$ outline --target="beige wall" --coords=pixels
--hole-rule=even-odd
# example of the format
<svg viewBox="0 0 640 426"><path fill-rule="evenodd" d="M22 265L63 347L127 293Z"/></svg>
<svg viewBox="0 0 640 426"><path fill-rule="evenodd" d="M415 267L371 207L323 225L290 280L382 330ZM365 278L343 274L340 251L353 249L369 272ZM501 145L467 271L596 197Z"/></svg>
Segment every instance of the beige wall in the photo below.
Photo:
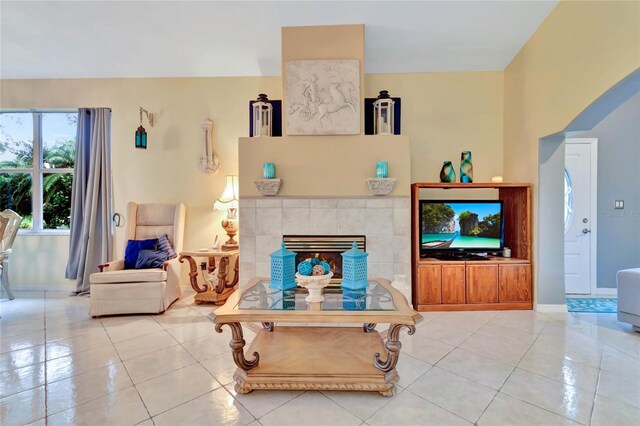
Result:
<svg viewBox="0 0 640 426"><path fill-rule="evenodd" d="M591 2L581 1L562 1L548 17L505 70L504 170L508 180L536 181L538 169L538 139L563 130L584 109L615 84L640 66L640 2L610 1Z"/></svg>
<svg viewBox="0 0 640 426"><path fill-rule="evenodd" d="M263 91L277 99L280 95L280 77L257 78L200 78L17 80L2 81L0 104L1 108L66 108L103 106L112 108L112 135L114 210L125 214L127 201L148 202L184 202L187 206L187 218L184 247L204 247L211 244L216 233L224 236L219 222L224 214L213 210L213 203L223 190L225 174L238 174L237 139L248 134L248 101ZM12 264L13 285L28 284L70 284L63 277L68 254L68 237L18 236ZM208 117L214 122L215 147L220 159L220 171L212 176L199 172L198 163L202 141L201 122ZM156 123L152 129L144 123L148 133L148 150L134 149L133 136L139 122L138 109L141 105L156 115ZM124 227L116 230L116 255L121 255L125 242ZM43 269L48 269L48 278L43 276ZM46 259L42 259L42 252L47 253ZM33 258L42 260L35 265Z"/></svg>
<svg viewBox="0 0 640 426"><path fill-rule="evenodd" d="M465 150L472 150L474 169L474 180L478 182L489 182L492 176L502 175L503 135L503 72L463 72L457 73L385 74L366 75L366 97L376 97L379 91L385 89L393 96L402 97L402 133L410 136L411 144L411 171L412 181L435 182L439 181L439 174L443 160L451 160L456 168L456 174L459 178L460 153Z"/></svg>
<svg viewBox="0 0 640 426"><path fill-rule="evenodd" d="M609 1L594 2L576 1L562 1L547 18L506 69L504 75L505 84L504 123L504 171L506 180L528 181L537 184L539 163L539 139L557 132L562 132L568 124L601 95L640 66L640 3ZM537 203L538 199L537 188L535 184L533 221L534 233L534 254L537 250L538 222ZM537 294L544 294L547 290L544 286L563 286L562 282L538 282ZM544 300L540 303L563 303Z"/></svg>
<svg viewBox="0 0 640 426"><path fill-rule="evenodd" d="M377 161L388 161L389 177L397 179L390 196L409 196L411 180L410 171L410 141L406 135L378 136L296 136L280 138L240 138L239 143L240 169L239 189L242 197L255 197L261 195L254 183L257 179L263 179L263 163L268 161L276 163L276 175L283 180L277 196L306 196L325 197L372 196L365 179L375 177Z"/></svg>
<svg viewBox="0 0 640 426"><path fill-rule="evenodd" d="M65 108L105 106L112 109L112 132L115 211L125 212L126 203L131 200L142 202L184 202L187 206L187 220L184 247L203 247L209 245L215 233L222 234L219 222L223 214L212 210L213 202L223 189L224 175L238 173L238 138L248 134L248 101L264 91L273 99L281 99L281 77L244 77L236 78L77 79L69 80L0 80L0 108ZM380 89L389 89L393 95L403 97L403 131L411 140L411 181L437 181L443 159L458 162L461 150L469 149L473 152L475 180L485 181L502 172L502 72L480 72L476 73L451 73L366 75L367 97L374 97ZM13 285L46 283L65 284L63 273L67 258L67 237L18 236L12 266ZM205 175L197 169L202 140L200 123L206 118L213 119L216 150L220 156L221 170L216 176ZM157 124L152 128L146 126L149 136L149 147L146 151L133 148L133 135L139 123L138 109L140 105L157 114ZM122 254L125 235L123 228L116 231L116 249ZM43 252L48 253L45 260L36 265L30 260ZM48 269L46 276L36 269Z"/></svg>
<svg viewBox="0 0 640 426"><path fill-rule="evenodd" d="M13 289L23 286L45 286L57 290L63 290L71 286L71 282L64 279L68 253L69 237L57 235L41 236L32 235L22 236L16 238L13 248L13 253L10 258L10 271L11 285Z"/></svg>
<svg viewBox="0 0 640 426"><path fill-rule="evenodd" d="M360 75L360 97L363 97L365 78L364 70L365 58L365 27L362 23L353 25L335 25L311 26L283 27L281 31L282 53L281 61L282 65L282 84L284 88L286 76L286 65L288 61L303 60L344 60L357 59L360 65L359 69ZM363 106L361 105L360 113L361 117L360 130L364 134L364 117ZM286 129L286 115L283 115L283 129ZM283 110L287 111L287 102L283 99Z"/></svg>

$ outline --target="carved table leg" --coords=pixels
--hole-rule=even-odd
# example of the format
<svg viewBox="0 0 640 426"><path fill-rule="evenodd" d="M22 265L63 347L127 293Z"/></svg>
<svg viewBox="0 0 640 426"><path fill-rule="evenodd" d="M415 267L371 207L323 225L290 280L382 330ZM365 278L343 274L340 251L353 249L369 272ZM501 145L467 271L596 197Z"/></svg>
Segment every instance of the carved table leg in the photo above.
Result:
<svg viewBox="0 0 640 426"><path fill-rule="evenodd" d="M363 330L365 333L369 333L372 332L375 328L377 324L375 323L366 323L364 324L363 325Z"/></svg>
<svg viewBox="0 0 640 426"><path fill-rule="evenodd" d="M230 327L232 334L232 338L229 344L232 350L233 359L235 363L241 370L248 371L256 367L259 362L259 355L257 352L253 352L254 360L249 361L245 358L243 349L246 343L243 337L242 327L240 323L235 322L225 324L219 323L215 325L215 331L222 334L222 326L227 325Z"/></svg>
<svg viewBox="0 0 640 426"><path fill-rule="evenodd" d="M188 262L190 267L189 278L190 276L190 283L193 289L198 293L202 293L206 292L209 288L207 284L203 284L203 288L200 288L197 281L198 273L198 267L193 257L187 255L183 255L179 257L179 262L182 263L185 258Z"/></svg>
<svg viewBox="0 0 640 426"><path fill-rule="evenodd" d="M274 323L272 322L262 322L262 325L263 329L269 332L272 332L274 329Z"/></svg>
<svg viewBox="0 0 640 426"><path fill-rule="evenodd" d="M221 294L224 290L227 284L227 270L229 262L229 258L225 256L220 258L218 266L218 272L217 279L218 277L218 282L215 288L216 293Z"/></svg>
<svg viewBox="0 0 640 426"><path fill-rule="evenodd" d="M216 260L214 256L208 258L208 264L207 271L210 275L215 270L216 266Z"/></svg>
<svg viewBox="0 0 640 426"><path fill-rule="evenodd" d="M234 277L231 283L230 283L226 285L227 288L231 288L235 287L238 283L239 279L239 256L236 256L236 258L234 266Z"/></svg>
<svg viewBox="0 0 640 426"><path fill-rule="evenodd" d="M408 327L408 334L411 335L415 333L415 325L397 324L393 324L389 328L387 341L384 346L387 350L387 356L386 361L382 362L380 358L380 354L376 353L374 357L374 363L376 368L386 373L394 369L397 363L402 345L399 339L399 332L402 327Z"/></svg>

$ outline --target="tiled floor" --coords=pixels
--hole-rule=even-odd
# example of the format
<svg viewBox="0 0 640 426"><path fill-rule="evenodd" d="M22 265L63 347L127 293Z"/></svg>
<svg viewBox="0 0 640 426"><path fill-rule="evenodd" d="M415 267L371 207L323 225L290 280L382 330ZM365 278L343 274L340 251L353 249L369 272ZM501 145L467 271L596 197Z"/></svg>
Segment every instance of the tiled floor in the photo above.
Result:
<svg viewBox="0 0 640 426"><path fill-rule="evenodd" d="M640 425L640 334L632 332L630 326L617 322L614 314L542 314L530 311L490 312L426 313L414 336L402 336L403 347L398 368L401 378L397 395L389 399L373 393L315 392L257 392L236 396L231 378L235 368L228 345L230 333L216 334L206 316L213 307L194 305L191 291L185 289L185 297L163 315L116 317L92 319L88 316L88 299L52 292L16 292L17 300L0 302L1 357L0 362L0 423L4 426L16 424L159 425L195 424L288 425L454 425L579 424L608 425ZM245 329L245 339L250 340L254 334Z"/></svg>

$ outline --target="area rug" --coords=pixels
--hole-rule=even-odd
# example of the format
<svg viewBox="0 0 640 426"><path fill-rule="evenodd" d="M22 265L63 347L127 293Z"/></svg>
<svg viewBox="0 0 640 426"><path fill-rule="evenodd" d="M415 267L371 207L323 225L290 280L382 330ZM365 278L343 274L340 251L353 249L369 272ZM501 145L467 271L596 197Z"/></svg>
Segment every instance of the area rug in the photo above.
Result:
<svg viewBox="0 0 640 426"><path fill-rule="evenodd" d="M617 313L617 298L566 298L566 301L568 312L579 312L602 313Z"/></svg>

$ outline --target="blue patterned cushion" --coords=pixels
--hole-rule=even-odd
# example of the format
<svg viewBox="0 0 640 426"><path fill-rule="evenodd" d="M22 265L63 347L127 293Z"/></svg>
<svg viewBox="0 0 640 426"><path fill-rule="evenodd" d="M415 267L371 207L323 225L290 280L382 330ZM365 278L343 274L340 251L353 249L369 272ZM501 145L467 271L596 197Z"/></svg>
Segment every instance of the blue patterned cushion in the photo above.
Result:
<svg viewBox="0 0 640 426"><path fill-rule="evenodd" d="M176 253L173 249L168 239L168 237L166 234L164 235L158 239L158 245L157 250L166 254L166 260L172 259L178 256L177 255Z"/></svg>
<svg viewBox="0 0 640 426"><path fill-rule="evenodd" d="M137 269L162 268L163 264L167 259L164 252L152 250L140 250L135 267Z"/></svg>
<svg viewBox="0 0 640 426"><path fill-rule="evenodd" d="M142 250L155 250L158 243L158 239L149 239L147 240L129 240L126 247L125 252L125 269L135 269L139 253Z"/></svg>

